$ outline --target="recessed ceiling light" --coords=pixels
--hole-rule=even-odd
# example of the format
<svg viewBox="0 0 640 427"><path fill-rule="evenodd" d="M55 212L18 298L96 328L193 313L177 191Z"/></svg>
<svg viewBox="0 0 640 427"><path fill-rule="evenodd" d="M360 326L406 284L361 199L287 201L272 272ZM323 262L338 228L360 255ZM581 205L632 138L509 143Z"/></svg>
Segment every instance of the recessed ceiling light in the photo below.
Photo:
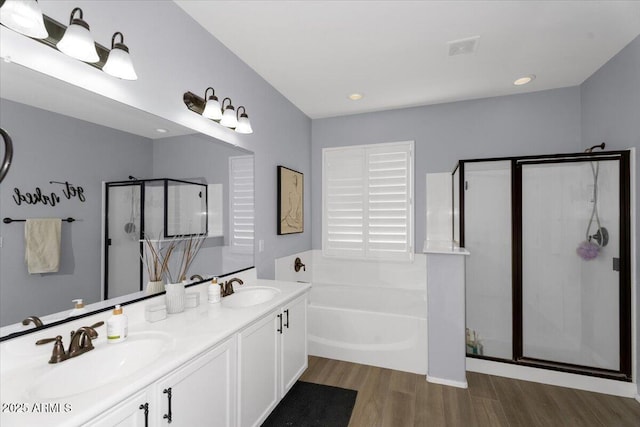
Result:
<svg viewBox="0 0 640 427"><path fill-rule="evenodd" d="M157 127L156 132L161 133L166 133L169 131L166 129L162 128L158 128Z"/></svg>
<svg viewBox="0 0 640 427"><path fill-rule="evenodd" d="M360 93L353 93L347 96L351 100L356 101L362 99L364 95Z"/></svg>
<svg viewBox="0 0 640 427"><path fill-rule="evenodd" d="M536 76L532 74L527 76L526 76L516 79L513 83L513 84L518 86L527 84L534 80L536 77Z"/></svg>

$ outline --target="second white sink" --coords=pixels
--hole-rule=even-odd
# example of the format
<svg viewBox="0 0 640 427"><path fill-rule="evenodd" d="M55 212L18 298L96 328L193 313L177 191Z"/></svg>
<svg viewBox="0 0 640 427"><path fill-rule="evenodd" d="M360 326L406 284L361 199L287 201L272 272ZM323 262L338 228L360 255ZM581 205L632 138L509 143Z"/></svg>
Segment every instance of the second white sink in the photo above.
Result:
<svg viewBox="0 0 640 427"><path fill-rule="evenodd" d="M241 308L248 307L264 303L274 298L280 291L279 289L262 286L253 286L247 288L236 290L235 293L229 296L222 298L222 304L224 307L235 308Z"/></svg>

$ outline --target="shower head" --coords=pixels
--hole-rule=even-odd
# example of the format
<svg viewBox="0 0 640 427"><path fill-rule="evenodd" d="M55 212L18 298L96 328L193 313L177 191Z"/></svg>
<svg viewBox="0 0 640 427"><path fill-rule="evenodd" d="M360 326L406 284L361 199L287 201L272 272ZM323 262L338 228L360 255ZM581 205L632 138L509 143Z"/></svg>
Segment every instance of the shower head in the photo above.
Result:
<svg viewBox="0 0 640 427"><path fill-rule="evenodd" d="M604 150L605 146L605 142L600 143L602 144L595 145L589 148L585 149L585 153L591 153L594 149L599 148L603 150Z"/></svg>

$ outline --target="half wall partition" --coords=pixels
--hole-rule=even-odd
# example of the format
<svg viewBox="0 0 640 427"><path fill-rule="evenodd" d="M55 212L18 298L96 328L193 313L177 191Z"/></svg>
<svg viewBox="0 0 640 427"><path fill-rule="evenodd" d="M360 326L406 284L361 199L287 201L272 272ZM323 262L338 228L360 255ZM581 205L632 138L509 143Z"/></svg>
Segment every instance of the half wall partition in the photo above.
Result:
<svg viewBox="0 0 640 427"><path fill-rule="evenodd" d="M466 295L467 356L629 381L631 377L630 173L629 150L587 153L461 160L454 171L454 210L459 212L454 221L454 240L472 253L467 262Z"/></svg>

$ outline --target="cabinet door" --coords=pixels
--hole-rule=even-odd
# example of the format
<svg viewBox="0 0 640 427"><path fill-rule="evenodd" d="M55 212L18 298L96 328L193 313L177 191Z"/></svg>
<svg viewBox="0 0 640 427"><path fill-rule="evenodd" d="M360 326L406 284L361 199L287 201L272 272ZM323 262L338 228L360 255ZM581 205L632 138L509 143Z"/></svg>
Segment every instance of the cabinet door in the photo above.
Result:
<svg viewBox="0 0 640 427"><path fill-rule="evenodd" d="M263 422L279 401L278 390L278 338L281 319L277 311L270 314L243 330L238 335L239 363L239 378L238 425L243 427L258 426Z"/></svg>
<svg viewBox="0 0 640 427"><path fill-rule="evenodd" d="M151 392L147 388L113 407L109 411L84 425L86 427L147 427L151 416L150 412L152 408L150 404Z"/></svg>
<svg viewBox="0 0 640 427"><path fill-rule="evenodd" d="M206 426L216 426L232 427L236 425L235 411L236 405L236 349L235 338L231 338L178 370L157 382L155 388L155 398L159 402L154 417L157 426L185 427Z"/></svg>
<svg viewBox="0 0 640 427"><path fill-rule="evenodd" d="M308 364L307 335L307 295L305 294L285 306L282 311L283 317L283 330L281 335L280 396L283 397L307 368Z"/></svg>

